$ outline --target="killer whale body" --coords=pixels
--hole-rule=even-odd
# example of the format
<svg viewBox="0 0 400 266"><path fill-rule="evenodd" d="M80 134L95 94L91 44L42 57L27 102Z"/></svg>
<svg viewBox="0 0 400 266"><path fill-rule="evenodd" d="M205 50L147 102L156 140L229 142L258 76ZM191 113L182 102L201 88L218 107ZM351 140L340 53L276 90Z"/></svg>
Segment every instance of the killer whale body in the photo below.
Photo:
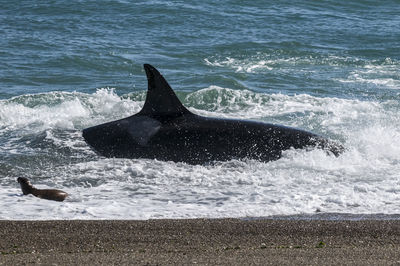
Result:
<svg viewBox="0 0 400 266"><path fill-rule="evenodd" d="M129 117L84 129L83 136L86 142L99 154L106 157L139 159L140 158L155 159L165 161L184 162L190 164L202 164L215 161L225 161L235 159L253 159L266 162L280 158L283 151L291 148L300 149L312 147L325 149L337 156L344 150L341 145L323 137L303 130L277 125L253 121L205 117L194 114L184 107L162 75L153 66L146 64L144 66L148 81L148 89L145 104L140 112Z"/></svg>

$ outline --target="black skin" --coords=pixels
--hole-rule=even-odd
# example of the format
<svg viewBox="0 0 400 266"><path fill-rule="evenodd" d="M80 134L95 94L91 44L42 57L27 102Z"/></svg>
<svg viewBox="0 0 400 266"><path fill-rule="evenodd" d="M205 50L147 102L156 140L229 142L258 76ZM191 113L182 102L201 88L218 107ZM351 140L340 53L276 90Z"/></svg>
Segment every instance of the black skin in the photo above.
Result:
<svg viewBox="0 0 400 266"><path fill-rule="evenodd" d="M60 190L52 189L38 189L34 188L28 179L23 177L19 177L17 180L21 187L22 191L24 195L32 194L37 197L44 199L58 201L62 201L69 195L65 192Z"/></svg>
<svg viewBox="0 0 400 266"><path fill-rule="evenodd" d="M235 159L253 159L266 162L281 158L282 151L292 148L296 149L311 148L321 148L337 156L345 149L341 145L315 134L294 128L246 120L224 119L204 117L192 113L183 106L165 80L155 68L149 65L145 65L149 86L146 101L142 110L137 114L127 118L88 128L83 130L83 137L90 146L101 155L106 157L127 158L145 158L166 161L183 162L191 164L202 164L214 161L225 161Z"/></svg>

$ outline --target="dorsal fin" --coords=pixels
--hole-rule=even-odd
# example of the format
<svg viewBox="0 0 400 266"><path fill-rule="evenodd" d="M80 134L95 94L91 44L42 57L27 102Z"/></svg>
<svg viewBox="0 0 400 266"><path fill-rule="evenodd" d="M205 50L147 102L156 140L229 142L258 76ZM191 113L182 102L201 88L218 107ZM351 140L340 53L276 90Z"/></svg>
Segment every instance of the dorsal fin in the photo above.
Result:
<svg viewBox="0 0 400 266"><path fill-rule="evenodd" d="M148 64L144 64L144 69L145 69L148 81L148 89L146 99L143 108L138 114L144 115L157 116L161 115L168 116L179 116L184 114L191 113L182 104L172 89L164 78L157 69L152 66Z"/></svg>

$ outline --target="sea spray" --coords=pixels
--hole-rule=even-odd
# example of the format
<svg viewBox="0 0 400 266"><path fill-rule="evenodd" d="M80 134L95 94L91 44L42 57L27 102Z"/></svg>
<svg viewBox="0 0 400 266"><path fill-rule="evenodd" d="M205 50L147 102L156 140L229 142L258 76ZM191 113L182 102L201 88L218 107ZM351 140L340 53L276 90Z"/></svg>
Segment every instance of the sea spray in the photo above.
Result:
<svg viewBox="0 0 400 266"><path fill-rule="evenodd" d="M86 219L107 218L124 219L263 216L311 213L317 210L325 212L366 213L397 213L400 207L396 203L398 199L398 179L400 146L396 144L399 134L400 121L395 115L400 105L395 101L378 102L300 95L263 94L249 91L235 91L231 89L212 86L196 92L180 94L184 104L194 113L219 117L238 117L288 125L314 131L337 139L347 147L345 153L338 157L330 156L322 151L290 150L285 152L280 160L267 163L246 160L242 161L216 162L207 165L193 166L182 163L165 162L147 160L106 159L98 156L84 143L80 130L95 123L104 122L136 113L143 104L141 93L118 96L113 89L101 89L92 94L60 92L34 95L17 97L0 101L0 110L25 110L25 112L15 112L13 117L1 117L2 165L6 166L2 171L3 207L0 212L1 217L12 219L47 219L51 218ZM19 196L17 190L10 194L15 184L14 176L26 175L36 184L46 187L55 183L72 196L62 206L41 202L29 197L18 198L25 203L13 211L5 205Z"/></svg>

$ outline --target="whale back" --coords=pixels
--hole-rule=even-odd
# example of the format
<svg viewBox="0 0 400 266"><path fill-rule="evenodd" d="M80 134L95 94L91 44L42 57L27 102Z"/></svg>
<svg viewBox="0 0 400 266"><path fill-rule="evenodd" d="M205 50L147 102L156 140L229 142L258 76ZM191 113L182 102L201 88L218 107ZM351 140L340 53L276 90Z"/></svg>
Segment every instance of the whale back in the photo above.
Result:
<svg viewBox="0 0 400 266"><path fill-rule="evenodd" d="M222 161L247 158L263 161L270 161L280 158L282 151L292 148L298 149L310 147L315 147L330 150L336 155L343 150L341 145L331 145L329 140L310 132L288 127L253 121L219 118L205 117L194 114L184 107L166 80L153 66L146 64L144 66L148 81L148 89L145 102L141 111L129 117L83 129L82 135L86 142L101 156L110 157L135 159L140 158L156 159L166 161L184 162L192 164L200 164L212 161Z"/></svg>

